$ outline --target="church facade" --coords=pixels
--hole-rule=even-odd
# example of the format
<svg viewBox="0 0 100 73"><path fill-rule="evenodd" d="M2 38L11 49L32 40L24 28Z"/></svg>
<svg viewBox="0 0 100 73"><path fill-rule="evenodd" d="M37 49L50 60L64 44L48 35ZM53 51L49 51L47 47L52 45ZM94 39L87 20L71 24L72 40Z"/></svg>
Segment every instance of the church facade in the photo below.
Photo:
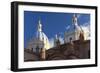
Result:
<svg viewBox="0 0 100 73"><path fill-rule="evenodd" d="M76 17L74 13L72 20L72 23L73 24L69 25L69 29L68 27L64 34L64 42L67 43L71 41L79 40L80 34L83 34L84 38L84 40L88 40L90 36L89 37L90 33L90 32L87 27L79 26L78 24L77 15Z"/></svg>

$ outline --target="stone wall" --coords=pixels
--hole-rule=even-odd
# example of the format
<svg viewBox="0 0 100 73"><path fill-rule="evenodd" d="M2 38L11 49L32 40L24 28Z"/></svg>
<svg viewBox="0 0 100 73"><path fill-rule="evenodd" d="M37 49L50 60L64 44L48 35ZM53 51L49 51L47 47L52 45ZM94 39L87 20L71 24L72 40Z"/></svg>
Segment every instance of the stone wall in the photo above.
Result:
<svg viewBox="0 0 100 73"><path fill-rule="evenodd" d="M44 60L62 60L77 59L86 59L90 58L90 40L86 40L82 41L77 40L71 43L68 43L60 45L56 47L51 48L47 50L46 51L46 55L45 53L46 57ZM37 54L32 51L28 49L25 49L24 52L24 61L41 61L41 53L39 54Z"/></svg>

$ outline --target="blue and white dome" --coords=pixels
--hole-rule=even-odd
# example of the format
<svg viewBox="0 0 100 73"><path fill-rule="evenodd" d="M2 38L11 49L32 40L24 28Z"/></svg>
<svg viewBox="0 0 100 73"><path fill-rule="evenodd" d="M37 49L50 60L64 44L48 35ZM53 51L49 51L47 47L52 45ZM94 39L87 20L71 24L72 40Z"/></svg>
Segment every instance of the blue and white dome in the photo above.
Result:
<svg viewBox="0 0 100 73"><path fill-rule="evenodd" d="M72 41L79 40L80 33L83 33L84 37L84 40L88 40L90 36L89 35L90 31L88 31L87 27L79 26L77 20L77 15L76 17L74 13L72 20L72 25L67 26L66 31L64 37L65 44L66 43L70 42L70 39L72 39Z"/></svg>
<svg viewBox="0 0 100 73"><path fill-rule="evenodd" d="M67 32L72 32L81 31L81 29L79 25L78 26L77 18L74 13L72 20L72 25L67 26L66 31Z"/></svg>
<svg viewBox="0 0 100 73"><path fill-rule="evenodd" d="M33 37L29 43L29 45L28 45L31 50L32 47L34 51L37 47L37 46L41 49L42 48L49 49L50 47L49 40L45 33L42 31L42 25L40 21L40 19L38 25L37 30Z"/></svg>
<svg viewBox="0 0 100 73"><path fill-rule="evenodd" d="M80 31L81 30L80 26L76 25L69 25L68 27L67 25L66 32L73 32Z"/></svg>
<svg viewBox="0 0 100 73"><path fill-rule="evenodd" d="M41 41L48 40L48 38L44 32L40 31L41 32L37 31L34 36L36 36L33 38L38 39Z"/></svg>

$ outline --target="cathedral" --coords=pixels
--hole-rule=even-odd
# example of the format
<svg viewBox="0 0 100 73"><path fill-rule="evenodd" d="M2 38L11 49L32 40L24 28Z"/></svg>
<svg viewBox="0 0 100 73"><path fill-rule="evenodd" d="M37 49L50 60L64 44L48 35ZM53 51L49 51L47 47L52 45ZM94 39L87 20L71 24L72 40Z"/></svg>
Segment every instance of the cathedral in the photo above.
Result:
<svg viewBox="0 0 100 73"><path fill-rule="evenodd" d="M48 38L45 33L44 33L42 29L42 25L40 19L38 22L37 30L34 34L34 36L28 43L27 49L23 50L25 51L24 54L24 61L43 60L49 60L60 59L58 60L63 59L65 59L78 58L78 59L83 58L89 58L90 44L89 46L90 40L90 31L85 27L79 26L78 22L77 18L78 19L76 15L74 14L72 18L72 24L68 26L70 27L67 29L66 30L64 33L64 42L62 45L60 39L59 40L59 35L56 35L54 41L54 46L52 47L50 46L50 42ZM84 47L84 49L81 48ZM82 42L84 43L81 43Z"/></svg>

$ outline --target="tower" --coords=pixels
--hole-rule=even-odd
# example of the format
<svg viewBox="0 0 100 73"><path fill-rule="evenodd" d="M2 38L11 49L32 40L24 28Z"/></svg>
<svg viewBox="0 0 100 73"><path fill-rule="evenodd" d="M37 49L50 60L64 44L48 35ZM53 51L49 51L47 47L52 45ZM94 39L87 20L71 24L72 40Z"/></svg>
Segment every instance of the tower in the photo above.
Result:
<svg viewBox="0 0 100 73"><path fill-rule="evenodd" d="M54 41L54 46L56 47L60 45L60 40L58 35L56 33Z"/></svg>
<svg viewBox="0 0 100 73"><path fill-rule="evenodd" d="M78 25L77 17L74 13L73 17L72 21L73 19L73 24L75 25L77 29L80 29L77 31L79 35L78 39L82 41L83 39L84 41L84 32L82 28L80 28L82 27Z"/></svg>
<svg viewBox="0 0 100 73"><path fill-rule="evenodd" d="M81 42L84 41L84 32L81 31L79 37L79 39Z"/></svg>
<svg viewBox="0 0 100 73"><path fill-rule="evenodd" d="M41 48L40 55L40 60L45 60L46 58L46 49L45 48Z"/></svg>
<svg viewBox="0 0 100 73"><path fill-rule="evenodd" d="M72 24L76 26L78 25L77 17L74 13L72 20Z"/></svg>
<svg viewBox="0 0 100 73"><path fill-rule="evenodd" d="M43 38L42 40L40 34L42 31L42 25L40 19L38 22L37 31L38 32L37 35L36 43L37 41L36 50L36 54L37 52L38 56L41 50L40 49L44 47ZM40 46L40 44L41 44L41 45Z"/></svg>
<svg viewBox="0 0 100 73"><path fill-rule="evenodd" d="M46 50L44 46L45 46L45 42L44 41L45 37L43 37L42 31L42 25L40 19L38 22L38 27L37 31L41 34L42 34L42 35L38 35L39 40L42 41L43 47L42 47L39 49L40 53L39 51L40 56L40 60L45 60L46 58ZM46 40L47 42L47 39ZM46 42L46 44L47 44L47 43Z"/></svg>
<svg viewBox="0 0 100 73"><path fill-rule="evenodd" d="M66 43L70 42L70 37L71 39L71 41L79 40L79 37L81 29L79 25L78 24L78 19L76 15L77 14L73 14L72 19L72 23L73 24L69 25L69 27L66 31L64 35L64 42Z"/></svg>
<svg viewBox="0 0 100 73"><path fill-rule="evenodd" d="M30 50L31 48L33 52L37 53L38 56L39 54L39 58L44 59L46 58L45 52L46 54L46 49L49 49L50 47L49 39L48 38L45 33L44 33L42 29L42 25L40 20L39 18L37 26L37 30L34 34L30 41L29 40L28 47Z"/></svg>
<svg viewBox="0 0 100 73"><path fill-rule="evenodd" d="M43 45L44 46L40 48L40 53L39 51L40 55L40 60L45 60L46 58L46 52L45 45L48 44L47 39L44 35L44 33L42 31L42 25L40 19L38 22L38 32L39 32L38 36L40 41L42 41Z"/></svg>

